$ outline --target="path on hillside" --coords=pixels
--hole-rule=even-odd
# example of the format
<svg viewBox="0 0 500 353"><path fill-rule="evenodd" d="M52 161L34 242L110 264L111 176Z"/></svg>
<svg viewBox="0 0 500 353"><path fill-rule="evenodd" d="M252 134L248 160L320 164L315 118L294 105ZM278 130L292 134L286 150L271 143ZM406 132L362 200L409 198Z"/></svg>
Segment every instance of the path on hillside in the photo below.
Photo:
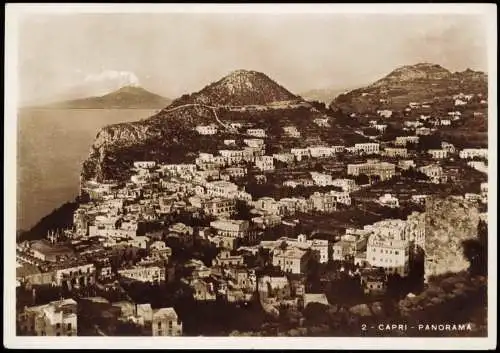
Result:
<svg viewBox="0 0 500 353"><path fill-rule="evenodd" d="M198 103L188 103L190 104L186 104L166 110L166 112L172 112L178 110L182 108L200 106L198 107L203 107L209 109L211 109L217 122L226 129L232 130L231 129L231 127L222 122L219 118L217 114L216 109L219 107ZM230 108L232 107L230 106L224 106Z"/></svg>

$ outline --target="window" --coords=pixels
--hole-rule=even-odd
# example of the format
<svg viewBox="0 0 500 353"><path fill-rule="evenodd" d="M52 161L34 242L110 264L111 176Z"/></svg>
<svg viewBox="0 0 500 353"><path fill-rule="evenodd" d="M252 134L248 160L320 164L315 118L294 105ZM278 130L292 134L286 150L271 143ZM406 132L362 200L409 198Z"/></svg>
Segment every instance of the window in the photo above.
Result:
<svg viewBox="0 0 500 353"><path fill-rule="evenodd" d="M158 325L157 325L159 329L160 329L162 325L161 326L161 322L158 322Z"/></svg>
<svg viewBox="0 0 500 353"><path fill-rule="evenodd" d="M60 333L58 332L57 331L56 336L60 336Z"/></svg>
<svg viewBox="0 0 500 353"><path fill-rule="evenodd" d="M157 333L158 336L162 336L163 334L163 333L160 329Z"/></svg>
<svg viewBox="0 0 500 353"><path fill-rule="evenodd" d="M69 323L67 325L68 330L71 330L72 329L72 325L73 324Z"/></svg>
<svg viewBox="0 0 500 353"><path fill-rule="evenodd" d="M56 327L58 330L61 326L61 324L59 323L58 324L57 322Z"/></svg>

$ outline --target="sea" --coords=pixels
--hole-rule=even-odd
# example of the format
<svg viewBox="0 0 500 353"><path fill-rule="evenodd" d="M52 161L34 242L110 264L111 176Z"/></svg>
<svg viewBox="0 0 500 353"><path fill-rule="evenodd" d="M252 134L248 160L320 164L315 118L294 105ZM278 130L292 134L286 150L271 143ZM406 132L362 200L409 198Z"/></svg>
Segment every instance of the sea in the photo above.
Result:
<svg viewBox="0 0 500 353"><path fill-rule="evenodd" d="M18 110L17 132L17 230L28 230L42 218L66 202L74 200L79 191L79 177L83 161L87 158L92 144L99 130L106 125L124 122L136 121L153 115L159 110L137 109L73 109L69 110L47 109L25 109Z"/></svg>

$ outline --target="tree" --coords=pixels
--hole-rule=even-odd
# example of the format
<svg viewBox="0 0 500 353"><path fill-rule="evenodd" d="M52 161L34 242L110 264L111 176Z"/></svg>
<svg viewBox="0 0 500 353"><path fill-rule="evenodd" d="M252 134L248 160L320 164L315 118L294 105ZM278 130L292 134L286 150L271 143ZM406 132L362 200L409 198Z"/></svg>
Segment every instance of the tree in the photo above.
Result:
<svg viewBox="0 0 500 353"><path fill-rule="evenodd" d="M418 170L412 167L409 168L409 169L401 171L401 176L402 176L409 179L415 180L419 180L428 181L429 179L429 177L425 174Z"/></svg>
<svg viewBox="0 0 500 353"><path fill-rule="evenodd" d="M322 172L324 168L322 163L320 162L316 162L313 169L314 169L314 171L318 172Z"/></svg>
<svg viewBox="0 0 500 353"><path fill-rule="evenodd" d="M468 239L463 242L463 249L464 255L470 263L469 271L475 275L487 275L487 267L488 263L487 259L488 231L487 224L481 220L478 225L478 233L477 238Z"/></svg>
<svg viewBox="0 0 500 353"><path fill-rule="evenodd" d="M235 206L236 210L236 214L238 219L249 220L252 218L252 214L250 212L251 208L249 207L247 203L241 200L237 200Z"/></svg>
<svg viewBox="0 0 500 353"><path fill-rule="evenodd" d="M369 177L365 174L360 174L356 176L355 179L357 185L363 185L371 183Z"/></svg>

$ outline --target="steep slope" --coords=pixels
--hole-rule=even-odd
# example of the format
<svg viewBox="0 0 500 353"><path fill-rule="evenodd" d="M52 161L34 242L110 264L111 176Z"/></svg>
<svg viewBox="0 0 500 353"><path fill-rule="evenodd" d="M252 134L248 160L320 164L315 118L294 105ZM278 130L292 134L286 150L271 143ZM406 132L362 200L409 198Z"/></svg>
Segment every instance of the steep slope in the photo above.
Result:
<svg viewBox="0 0 500 353"><path fill-rule="evenodd" d="M253 71L239 70L204 88L198 92L181 97L152 117L141 121L107 126L98 133L89 155L82 168L82 180L123 180L128 177L130 168L134 160L151 160L170 163L193 162L198 152L216 153L220 149L226 148L223 142L224 138L234 138L239 136L237 132L228 128L228 123L234 121L250 123L257 127L265 128L269 133L270 146L278 150L286 143L291 143L281 139L282 127L287 124L295 124L304 134L304 139L294 143L305 144L307 137L315 138L330 144L343 144L346 139L358 138L359 142L366 140L347 127L341 128L335 124L333 116L330 129L320 128L313 122L315 118L325 117L328 112L320 110L287 90L262 73ZM216 137L199 135L194 129L198 124L217 124L220 130Z"/></svg>
<svg viewBox="0 0 500 353"><path fill-rule="evenodd" d="M55 103L47 106L47 108L62 109L155 109L162 108L168 105L172 101L166 98L148 91L141 87L133 86L125 86L115 91L99 97L91 97Z"/></svg>
<svg viewBox="0 0 500 353"><path fill-rule="evenodd" d="M466 94L470 92L481 93L485 96L487 95L487 74L468 69L462 72L453 73L439 65L424 63L419 64L400 67L379 80L365 87L356 89L336 97L331 103L332 108L340 109L346 113L372 113L380 109L389 109L401 111L411 102L431 102L450 98L454 95L462 92Z"/></svg>
<svg viewBox="0 0 500 353"><path fill-rule="evenodd" d="M214 106L229 105L233 106L262 105L270 104L274 102L293 101L299 101L300 97L296 96L264 74L259 72L248 70L236 70L218 81L210 84L198 92L189 95L185 95L176 100L172 103L172 107L196 103Z"/></svg>

